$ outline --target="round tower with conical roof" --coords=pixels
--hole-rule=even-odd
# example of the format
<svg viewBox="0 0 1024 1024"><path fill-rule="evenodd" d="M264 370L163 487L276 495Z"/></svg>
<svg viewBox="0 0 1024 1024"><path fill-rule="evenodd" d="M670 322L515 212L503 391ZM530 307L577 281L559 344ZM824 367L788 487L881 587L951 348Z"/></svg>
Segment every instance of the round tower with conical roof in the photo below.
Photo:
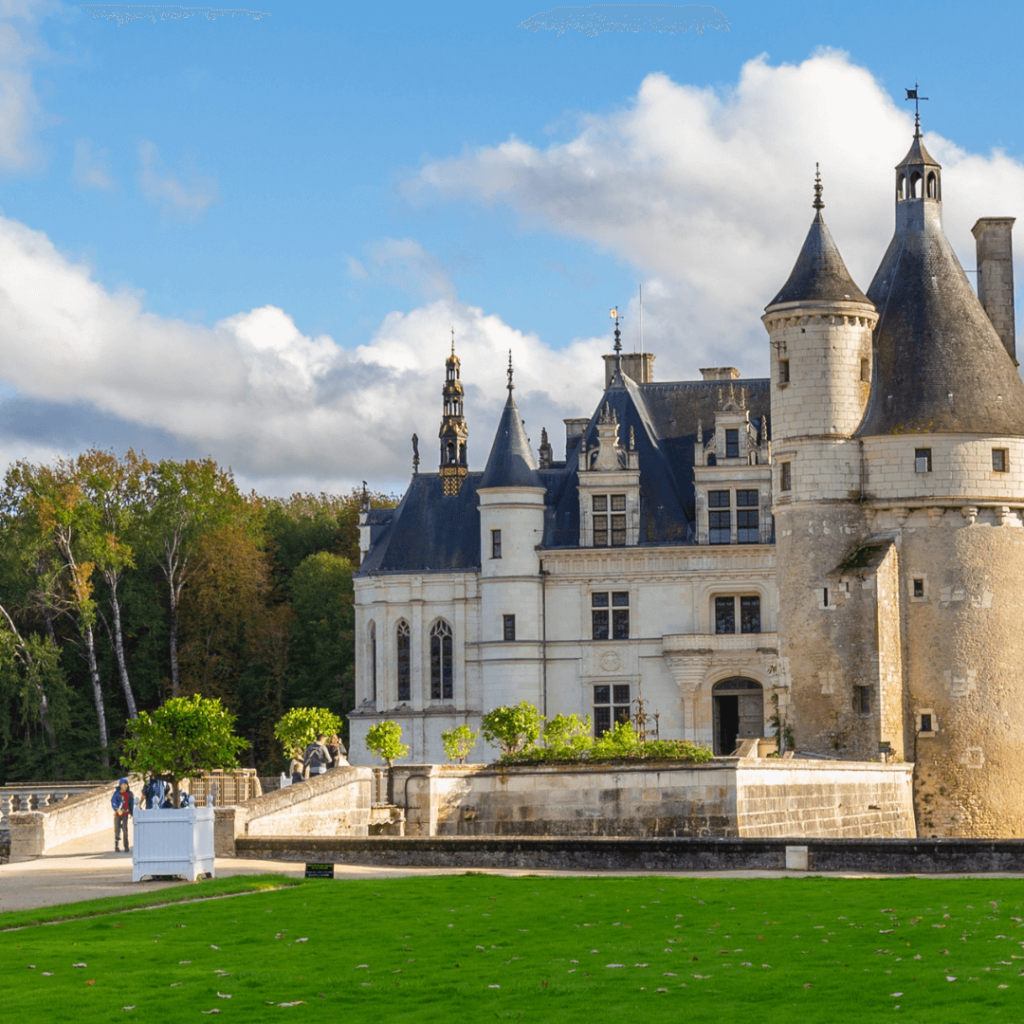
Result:
<svg viewBox="0 0 1024 1024"><path fill-rule="evenodd" d="M876 372L869 405L857 435L863 454L862 504L871 517L871 536L891 536L898 547L898 586L893 607L902 635L903 727L907 760L916 761L915 781L919 831L922 835L1024 837L1024 657L1024 528L1024 384L1006 347L970 285L943 230L941 168L926 149L918 126L908 155L896 167L896 231L867 294L881 313L875 334Z"/></svg>
<svg viewBox="0 0 1024 1024"><path fill-rule="evenodd" d="M526 699L545 711L542 652L543 634L543 585L539 548L543 541L546 489L542 480L514 398L513 370L509 353L508 395L484 472L478 484L481 548L480 593L480 655L491 705L512 704Z"/></svg>
<svg viewBox="0 0 1024 1024"><path fill-rule="evenodd" d="M865 664L871 665L872 605L846 575L836 573L854 539L864 534L865 516L860 504L860 448L854 436L868 401L873 360L872 331L878 319L875 307L850 276L824 219L820 176L816 176L813 221L789 278L767 308L763 318L771 343L773 510L776 520L780 708L800 748L859 757L876 756L880 728L876 717L837 711L837 703L850 710L856 679L863 686Z"/></svg>

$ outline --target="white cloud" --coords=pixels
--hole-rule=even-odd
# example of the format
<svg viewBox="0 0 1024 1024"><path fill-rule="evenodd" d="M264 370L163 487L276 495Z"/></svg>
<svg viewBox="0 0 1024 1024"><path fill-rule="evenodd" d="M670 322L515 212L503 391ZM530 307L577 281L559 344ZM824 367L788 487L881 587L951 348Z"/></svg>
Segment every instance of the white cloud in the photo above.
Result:
<svg viewBox="0 0 1024 1024"><path fill-rule="evenodd" d="M33 83L32 72L34 63L48 58L49 54L35 33L35 25L40 18L58 9L59 5L51 0L0 0L0 168L21 171L36 165L40 159L35 136L45 118Z"/></svg>
<svg viewBox="0 0 1024 1024"><path fill-rule="evenodd" d="M733 362L747 374L764 373L768 352L758 316L787 278L811 219L812 185L816 161L821 164L826 204L825 216L855 280L866 290L893 230L894 165L908 150L912 135L912 112L896 104L867 70L853 65L845 54L826 50L797 65L771 66L765 57L747 62L735 87L724 91L679 84L663 74L648 75L628 108L606 116L586 116L573 139L539 148L515 139L427 164L406 188L424 202L437 195L511 207L526 225L586 241L629 262L645 276L645 336L658 352L661 373L694 375L699 366ZM975 265L970 227L978 216L1006 213L1009 200L1024 193L1024 166L1000 153L970 155L931 131L925 141L943 167L946 228L966 267Z"/></svg>
<svg viewBox="0 0 1024 1024"><path fill-rule="evenodd" d="M193 217L201 215L210 204L219 201L219 192L216 180L186 171L187 183L166 170L157 147L153 142L145 140L139 144L140 169L139 185L146 199L162 208L165 214L181 214Z"/></svg>
<svg viewBox="0 0 1024 1024"><path fill-rule="evenodd" d="M598 390L600 341L582 341L554 354L534 335L522 335L496 317L452 299L439 299L406 313L391 313L366 345L347 351L328 336L306 337L285 311L269 306L228 317L210 328L147 313L138 294L111 293L94 280L88 268L70 261L42 234L0 217L0 346L6 354L3 379L25 396L60 403L87 403L104 413L149 428L159 429L234 468L241 478L274 493L314 480L346 486L364 477L386 487L408 476L409 439L415 430L424 440L425 464L440 417L440 388L453 325L458 349L464 360L474 464L483 467L503 397L508 348L515 350L519 402L537 442L541 415L552 430L561 417L593 403ZM581 383L580 364L594 368L590 382Z"/></svg>
<svg viewBox="0 0 1024 1024"><path fill-rule="evenodd" d="M113 182L110 176L109 159L109 150L96 150L91 140L83 138L76 141L75 154L73 169L73 180L79 188L92 188L109 190L113 188Z"/></svg>

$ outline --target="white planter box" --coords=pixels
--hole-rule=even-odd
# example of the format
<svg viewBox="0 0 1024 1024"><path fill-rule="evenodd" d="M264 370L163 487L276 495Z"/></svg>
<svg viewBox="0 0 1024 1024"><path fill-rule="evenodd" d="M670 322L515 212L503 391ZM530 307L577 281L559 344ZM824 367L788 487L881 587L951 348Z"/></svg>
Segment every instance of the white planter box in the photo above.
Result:
<svg viewBox="0 0 1024 1024"><path fill-rule="evenodd" d="M136 809L133 818L134 829L133 858L133 881L140 881L143 877L158 875L176 875L193 882L201 875L215 876L214 843L215 814L212 802L205 807L191 807L183 809Z"/></svg>

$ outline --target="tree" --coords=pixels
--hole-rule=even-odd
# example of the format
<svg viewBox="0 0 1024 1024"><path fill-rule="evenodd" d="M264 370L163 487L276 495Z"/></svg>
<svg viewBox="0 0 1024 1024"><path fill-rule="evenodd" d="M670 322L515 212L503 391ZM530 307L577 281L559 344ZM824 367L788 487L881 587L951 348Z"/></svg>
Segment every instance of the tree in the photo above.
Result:
<svg viewBox="0 0 1024 1024"><path fill-rule="evenodd" d="M167 587L169 611L169 647L172 695L179 696L180 682L178 650L179 630L179 609L182 592L196 568L194 556L199 539L206 532L228 522L243 510L244 500L238 491L231 472L222 470L213 459L176 461L164 460L149 468L145 482L148 505L147 544L150 555L159 568Z"/></svg>
<svg viewBox="0 0 1024 1024"><path fill-rule="evenodd" d="M466 723L445 731L441 735L442 742L447 756L450 761L456 761L461 765L472 750L479 736L479 732L474 732Z"/></svg>
<svg viewBox="0 0 1024 1024"><path fill-rule="evenodd" d="M317 735L322 734L329 736L340 733L342 720L326 708L303 708L291 708L274 727L274 734L287 754L314 741Z"/></svg>
<svg viewBox="0 0 1024 1024"><path fill-rule="evenodd" d="M393 720L386 720L375 725L368 730L365 742L367 749L381 759L385 761L389 769L393 768L394 760L408 756L409 747L401 742L401 726Z"/></svg>
<svg viewBox="0 0 1024 1024"><path fill-rule="evenodd" d="M171 698L152 713L142 712L132 726L133 734L126 739L124 746L126 762L133 771L146 775L160 777L172 784L174 806L178 806L180 780L209 771L234 769L238 767L238 753L248 746L248 742L233 733L234 719L217 698L204 698L197 694L190 697Z"/></svg>
<svg viewBox="0 0 1024 1024"><path fill-rule="evenodd" d="M342 717L354 707L354 646L355 622L352 568L347 559L325 551L310 555L297 567L287 586L295 618L291 626L293 642L291 646L291 702L302 705L326 707Z"/></svg>
<svg viewBox="0 0 1024 1024"><path fill-rule="evenodd" d="M498 743L503 754L514 754L533 745L539 737L544 720L537 708L529 702L524 701L512 706L499 706L484 714L482 721L482 734L489 743Z"/></svg>
<svg viewBox="0 0 1024 1024"><path fill-rule="evenodd" d="M552 751L565 756L577 756L590 749L593 743L591 734L592 728L591 716L568 715L558 714L545 723L543 731L546 746Z"/></svg>

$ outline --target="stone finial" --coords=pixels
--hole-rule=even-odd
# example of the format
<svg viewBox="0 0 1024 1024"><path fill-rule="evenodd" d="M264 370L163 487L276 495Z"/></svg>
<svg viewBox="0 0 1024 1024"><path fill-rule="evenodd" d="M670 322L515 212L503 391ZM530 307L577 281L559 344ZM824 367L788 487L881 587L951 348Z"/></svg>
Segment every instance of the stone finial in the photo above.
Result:
<svg viewBox="0 0 1024 1024"><path fill-rule="evenodd" d="M822 197L823 187L821 181L819 165L820 164L816 163L816 172L814 190L815 196L812 205L814 209L819 210L824 209L824 204Z"/></svg>

